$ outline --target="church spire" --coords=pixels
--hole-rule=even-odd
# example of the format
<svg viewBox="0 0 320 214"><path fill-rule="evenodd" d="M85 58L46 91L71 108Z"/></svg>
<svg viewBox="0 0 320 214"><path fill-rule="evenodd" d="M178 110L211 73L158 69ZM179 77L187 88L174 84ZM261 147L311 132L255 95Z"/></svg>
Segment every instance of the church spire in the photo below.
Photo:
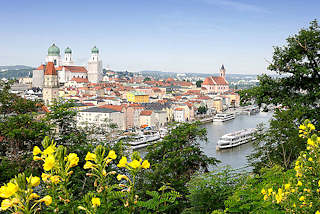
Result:
<svg viewBox="0 0 320 214"><path fill-rule="evenodd" d="M220 76L224 78L225 78L225 71L226 71L224 66L223 63L220 69Z"/></svg>

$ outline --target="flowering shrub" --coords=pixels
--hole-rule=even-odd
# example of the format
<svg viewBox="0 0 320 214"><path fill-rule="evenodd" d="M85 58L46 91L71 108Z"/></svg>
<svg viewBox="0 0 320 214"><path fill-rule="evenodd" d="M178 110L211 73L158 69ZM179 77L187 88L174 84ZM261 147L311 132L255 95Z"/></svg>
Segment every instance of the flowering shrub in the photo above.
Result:
<svg viewBox="0 0 320 214"><path fill-rule="evenodd" d="M74 208L69 207L71 203L79 205L73 212L78 213L110 213L114 212L121 213L131 213L138 212L143 210L147 211L158 209L165 210L166 203L174 203L176 199L181 196L173 190L165 193L162 190L161 201L156 203L150 200L146 201L140 201L135 189L135 183L136 177L142 170L150 169L150 164L147 159L143 161L135 152L130 163L126 157L122 157L117 165L118 169L125 169L125 173L119 173L116 170L108 171L108 168L112 161L116 161L117 156L114 150L110 150L107 155L104 147L100 145L92 152L88 152L85 158L86 162L82 168L87 171L86 176L90 179L94 179L94 191L88 191L82 200L80 199L75 203L70 178L74 172L73 168L77 166L79 162L79 157L74 153L67 153L67 149L63 146L57 147L55 143L47 137L42 141L43 151L36 145L33 150L33 160L42 162L43 174L39 177L33 176L27 177L22 173L0 188L0 197L3 198L0 211L8 211L12 213L41 213L70 211ZM159 194L152 194L159 198Z"/></svg>
<svg viewBox="0 0 320 214"><path fill-rule="evenodd" d="M266 188L261 189L261 193L265 201L270 201L274 204L279 206L284 209L288 213L313 213L320 214L320 164L320 139L315 131L315 126L307 120L303 124L299 126L299 136L305 139L307 143L307 150L302 152L296 161L294 169L295 171L295 176L293 176L285 183L280 186L273 187L267 184Z"/></svg>

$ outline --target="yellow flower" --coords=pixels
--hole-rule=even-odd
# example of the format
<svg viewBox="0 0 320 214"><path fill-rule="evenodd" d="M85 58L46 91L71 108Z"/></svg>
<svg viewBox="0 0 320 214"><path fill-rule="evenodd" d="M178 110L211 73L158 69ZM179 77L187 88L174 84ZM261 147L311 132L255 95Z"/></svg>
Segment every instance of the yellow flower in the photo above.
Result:
<svg viewBox="0 0 320 214"><path fill-rule="evenodd" d="M54 153L55 151L55 147L51 145L50 146L46 148L43 152L44 155L50 155Z"/></svg>
<svg viewBox="0 0 320 214"><path fill-rule="evenodd" d="M84 167L82 168L87 169L95 168L96 165L89 161L87 161L84 166Z"/></svg>
<svg viewBox="0 0 320 214"><path fill-rule="evenodd" d="M308 158L308 161L312 162L314 160L311 158L312 157Z"/></svg>
<svg viewBox="0 0 320 214"><path fill-rule="evenodd" d="M107 158L110 158L114 160L118 157L117 156L114 150L110 150L108 154Z"/></svg>
<svg viewBox="0 0 320 214"><path fill-rule="evenodd" d="M42 176L42 180L46 182L51 176L50 174L42 173L41 178Z"/></svg>
<svg viewBox="0 0 320 214"><path fill-rule="evenodd" d="M85 158L86 161L94 161L95 163L96 159L96 154L89 152L88 152Z"/></svg>
<svg viewBox="0 0 320 214"><path fill-rule="evenodd" d="M121 181L119 180L125 179L129 181L129 178L125 175L118 174L117 176L117 180L118 180Z"/></svg>
<svg viewBox="0 0 320 214"><path fill-rule="evenodd" d="M147 169L150 167L150 162L149 164L148 160L144 160L146 161L143 161L142 166L142 168Z"/></svg>
<svg viewBox="0 0 320 214"><path fill-rule="evenodd" d="M313 124L310 123L306 126L311 130L309 131L315 130L315 126Z"/></svg>
<svg viewBox="0 0 320 214"><path fill-rule="evenodd" d="M59 183L61 180L60 181L60 176L55 175L51 177L50 178L51 182L55 184Z"/></svg>
<svg viewBox="0 0 320 214"><path fill-rule="evenodd" d="M281 202L282 198L282 194L278 193L280 194L276 194L275 198L276 196L276 202L279 204Z"/></svg>
<svg viewBox="0 0 320 214"><path fill-rule="evenodd" d="M285 190L289 190L291 185L289 184L285 184Z"/></svg>
<svg viewBox="0 0 320 214"><path fill-rule="evenodd" d="M18 186L17 185L12 183L8 183L8 184L1 187L0 190L0 197L3 198L8 198L15 194L18 190Z"/></svg>
<svg viewBox="0 0 320 214"><path fill-rule="evenodd" d="M127 158L123 156L120 160L117 166L120 168L123 167L125 167L127 163Z"/></svg>
<svg viewBox="0 0 320 214"><path fill-rule="evenodd" d="M266 194L266 190L263 188L261 191L261 192L264 196Z"/></svg>
<svg viewBox="0 0 320 214"><path fill-rule="evenodd" d="M107 174L105 169L104 168L102 172L103 176L104 176L108 175Z"/></svg>
<svg viewBox="0 0 320 214"><path fill-rule="evenodd" d="M106 163L107 166L112 160L112 159L107 158Z"/></svg>
<svg viewBox="0 0 320 214"><path fill-rule="evenodd" d="M132 162L128 163L129 166L135 169L136 168L140 167L141 166L139 161L137 160L133 160Z"/></svg>
<svg viewBox="0 0 320 214"><path fill-rule="evenodd" d="M31 177L30 181L27 181L30 183L32 187L38 186L40 183L40 178L36 176L35 177ZM26 179L28 180L28 178Z"/></svg>
<svg viewBox="0 0 320 214"><path fill-rule="evenodd" d="M315 144L315 143L312 139L308 138L307 143L309 145L314 146Z"/></svg>
<svg viewBox="0 0 320 214"><path fill-rule="evenodd" d="M35 198L39 198L40 196L39 195L35 193L31 193L29 197L29 200L31 200Z"/></svg>
<svg viewBox="0 0 320 214"><path fill-rule="evenodd" d="M46 171L50 171L55 165L55 159L54 155L50 154L52 155L50 155L47 157L46 157L44 161L46 162L43 164L43 166L44 170Z"/></svg>
<svg viewBox="0 0 320 214"><path fill-rule="evenodd" d="M299 126L300 131L301 130L306 130L306 126L302 124Z"/></svg>
<svg viewBox="0 0 320 214"><path fill-rule="evenodd" d="M291 189L291 192L294 193L295 191L295 189Z"/></svg>
<svg viewBox="0 0 320 214"><path fill-rule="evenodd" d="M300 181L298 181L297 186L302 186L302 182Z"/></svg>
<svg viewBox="0 0 320 214"><path fill-rule="evenodd" d="M76 153L71 153L67 156L69 163L69 167L73 167L78 165L79 159L79 158Z"/></svg>
<svg viewBox="0 0 320 214"><path fill-rule="evenodd" d="M318 182L318 186L320 187L320 179Z"/></svg>
<svg viewBox="0 0 320 214"><path fill-rule="evenodd" d="M268 196L270 196L273 191L272 187L271 189L270 187L268 190Z"/></svg>
<svg viewBox="0 0 320 214"><path fill-rule="evenodd" d="M35 161L42 160L42 158L38 156L33 156L33 160Z"/></svg>
<svg viewBox="0 0 320 214"><path fill-rule="evenodd" d="M293 205L294 209L296 206L296 204L294 202Z"/></svg>
<svg viewBox="0 0 320 214"><path fill-rule="evenodd" d="M263 199L266 200L268 199L268 196L266 195L265 194Z"/></svg>
<svg viewBox="0 0 320 214"><path fill-rule="evenodd" d="M92 198L92 201L91 199L93 207L96 207L100 206L101 202L100 203L100 198Z"/></svg>
<svg viewBox="0 0 320 214"><path fill-rule="evenodd" d="M11 200L7 199L6 199L2 201L1 206L1 210L6 210L12 206L13 204Z"/></svg>
<svg viewBox="0 0 320 214"><path fill-rule="evenodd" d="M304 201L305 199L304 195L303 197L302 195L299 199L300 201Z"/></svg>
<svg viewBox="0 0 320 214"><path fill-rule="evenodd" d="M319 209L318 212L317 210L315 214L320 214L320 213Z"/></svg>
<svg viewBox="0 0 320 214"><path fill-rule="evenodd" d="M39 202L44 202L48 207L52 202L52 197L48 195L39 200Z"/></svg>
<svg viewBox="0 0 320 214"><path fill-rule="evenodd" d="M33 155L35 156L41 153L42 153L42 152L38 146L35 146L33 149Z"/></svg>

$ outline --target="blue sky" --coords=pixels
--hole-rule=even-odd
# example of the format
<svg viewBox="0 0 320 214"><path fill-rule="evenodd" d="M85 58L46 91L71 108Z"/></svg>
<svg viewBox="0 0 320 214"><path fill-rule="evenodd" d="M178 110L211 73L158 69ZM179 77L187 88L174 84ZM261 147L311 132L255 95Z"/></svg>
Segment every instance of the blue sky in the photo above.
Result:
<svg viewBox="0 0 320 214"><path fill-rule="evenodd" d="M272 56L273 46L285 45L285 39L307 25L314 19L319 19L320 1L316 0L303 1L299 0L156 0L107 0L103 1L63 0L48 1L28 0L2 0L0 10L0 65L11 65L20 64L36 66L44 62L48 47L54 42L63 51L68 46L72 48L74 61L79 65L85 65L90 55L90 49L95 45L99 48L104 67L108 65L111 69L135 71L148 70L156 70L176 72L215 73L223 63L229 73L235 73L254 74L269 73L266 68Z"/></svg>

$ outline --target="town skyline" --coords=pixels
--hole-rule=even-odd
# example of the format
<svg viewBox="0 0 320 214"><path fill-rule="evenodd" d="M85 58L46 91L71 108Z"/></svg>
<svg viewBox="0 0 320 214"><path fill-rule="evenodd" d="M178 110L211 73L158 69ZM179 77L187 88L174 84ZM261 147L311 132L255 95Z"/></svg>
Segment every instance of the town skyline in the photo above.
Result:
<svg viewBox="0 0 320 214"><path fill-rule="evenodd" d="M148 70L183 73L216 73L223 63L230 74L251 74L272 73L265 68L272 59L273 46L284 44L284 40L288 35L293 35L296 29L307 26L309 22L319 17L316 9L320 4L316 1L307 1L312 4L303 4L298 1L265 2L218 0L192 0L188 1L174 0L159 1L126 1L119 3L111 1L97 1L75 4L75 1L64 2L63 7L59 8L59 12L51 5L37 1L22 2L18 1L3 2L0 18L5 30L0 36L2 51L0 65L15 65L20 64L36 67L43 63L48 47L54 43L59 47L62 53L69 46L72 50L75 63L81 65L85 64L89 57L91 48L95 45L101 50L100 54L105 66L113 70L141 71ZM295 16L302 6L309 13ZM57 1L57 5L61 5L62 1ZM17 8L16 3L22 4Z"/></svg>

